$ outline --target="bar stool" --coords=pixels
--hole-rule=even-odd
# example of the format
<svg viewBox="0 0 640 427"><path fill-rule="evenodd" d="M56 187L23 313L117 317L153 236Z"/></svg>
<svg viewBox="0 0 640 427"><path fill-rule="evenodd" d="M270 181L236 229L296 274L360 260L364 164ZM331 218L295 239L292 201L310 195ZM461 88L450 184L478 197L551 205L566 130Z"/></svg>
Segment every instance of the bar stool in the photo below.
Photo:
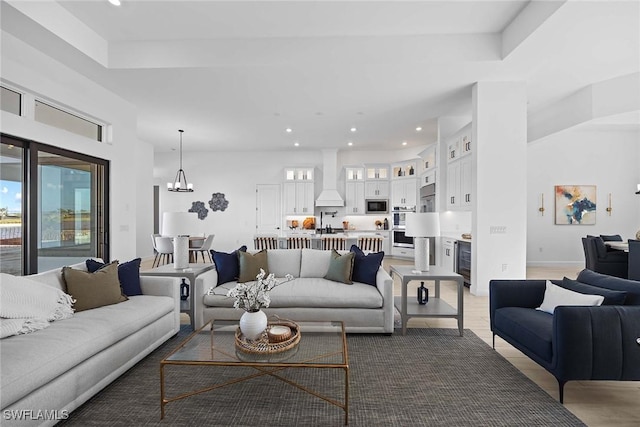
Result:
<svg viewBox="0 0 640 427"><path fill-rule="evenodd" d="M311 241L309 237L307 236L297 236L293 237L288 237L287 240L287 248L290 249L298 249L309 248L311 247L310 243Z"/></svg>
<svg viewBox="0 0 640 427"><path fill-rule="evenodd" d="M338 250L345 250L346 242L346 237L323 236L321 237L322 245L322 250L331 250L333 249Z"/></svg>
<svg viewBox="0 0 640 427"><path fill-rule="evenodd" d="M369 237L359 237L357 241L357 246L364 252L378 252L382 251L383 241L383 237L379 236L373 236Z"/></svg>
<svg viewBox="0 0 640 427"><path fill-rule="evenodd" d="M254 238L254 247L256 250L273 249L278 249L278 243L277 236L273 235L255 235Z"/></svg>

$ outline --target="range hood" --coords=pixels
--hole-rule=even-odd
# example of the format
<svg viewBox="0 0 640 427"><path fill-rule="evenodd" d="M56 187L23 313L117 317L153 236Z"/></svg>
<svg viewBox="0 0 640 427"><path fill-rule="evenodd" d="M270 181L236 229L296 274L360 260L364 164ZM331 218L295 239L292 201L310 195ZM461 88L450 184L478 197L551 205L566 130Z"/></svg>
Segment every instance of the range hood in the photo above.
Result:
<svg viewBox="0 0 640 427"><path fill-rule="evenodd" d="M337 190L337 149L322 149L323 161L323 185L322 190L315 203L315 206L320 207L339 207L344 206L344 201Z"/></svg>

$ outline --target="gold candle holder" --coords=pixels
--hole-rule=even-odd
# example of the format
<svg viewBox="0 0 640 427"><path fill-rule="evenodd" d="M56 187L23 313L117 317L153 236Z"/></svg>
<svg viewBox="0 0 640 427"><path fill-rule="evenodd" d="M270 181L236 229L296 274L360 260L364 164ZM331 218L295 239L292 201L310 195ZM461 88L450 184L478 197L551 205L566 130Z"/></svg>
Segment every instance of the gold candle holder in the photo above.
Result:
<svg viewBox="0 0 640 427"><path fill-rule="evenodd" d="M611 216L612 208L611 197L611 193L609 193L608 196L608 207L606 208L606 212L607 212L609 216Z"/></svg>
<svg viewBox="0 0 640 427"><path fill-rule="evenodd" d="M542 216L544 216L544 210L545 212L544 203L544 193L541 193L540 198L540 206L538 209Z"/></svg>

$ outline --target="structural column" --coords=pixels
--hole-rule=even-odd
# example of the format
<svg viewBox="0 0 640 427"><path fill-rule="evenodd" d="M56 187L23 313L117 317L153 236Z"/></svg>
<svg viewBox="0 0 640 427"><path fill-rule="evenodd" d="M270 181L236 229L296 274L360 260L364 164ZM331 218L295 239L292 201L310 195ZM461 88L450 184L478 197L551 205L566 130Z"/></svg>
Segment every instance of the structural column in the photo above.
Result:
<svg viewBox="0 0 640 427"><path fill-rule="evenodd" d="M473 180L472 261L471 293L478 295L488 295L490 279L517 279L526 277L527 177L526 169L527 113L526 89L524 82L477 82L472 89L473 115L472 143Z"/></svg>

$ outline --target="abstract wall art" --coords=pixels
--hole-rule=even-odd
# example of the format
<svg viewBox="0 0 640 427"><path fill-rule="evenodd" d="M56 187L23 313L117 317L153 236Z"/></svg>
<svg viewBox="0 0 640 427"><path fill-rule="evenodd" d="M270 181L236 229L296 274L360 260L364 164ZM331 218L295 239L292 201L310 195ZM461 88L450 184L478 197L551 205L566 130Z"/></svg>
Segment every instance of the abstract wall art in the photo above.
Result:
<svg viewBox="0 0 640 427"><path fill-rule="evenodd" d="M225 211L228 206L229 202L229 201L225 199L225 194L223 193L213 193L212 196L211 200L209 202L209 206L212 210L213 211Z"/></svg>
<svg viewBox="0 0 640 427"><path fill-rule="evenodd" d="M596 223L596 185L557 185L555 188L555 224L560 225L592 225Z"/></svg>
<svg viewBox="0 0 640 427"><path fill-rule="evenodd" d="M192 207L187 211L190 212L194 212L198 214L198 219L203 220L207 217L208 213L208 209L206 209L204 202L200 201L194 201L196 202L192 202Z"/></svg>

